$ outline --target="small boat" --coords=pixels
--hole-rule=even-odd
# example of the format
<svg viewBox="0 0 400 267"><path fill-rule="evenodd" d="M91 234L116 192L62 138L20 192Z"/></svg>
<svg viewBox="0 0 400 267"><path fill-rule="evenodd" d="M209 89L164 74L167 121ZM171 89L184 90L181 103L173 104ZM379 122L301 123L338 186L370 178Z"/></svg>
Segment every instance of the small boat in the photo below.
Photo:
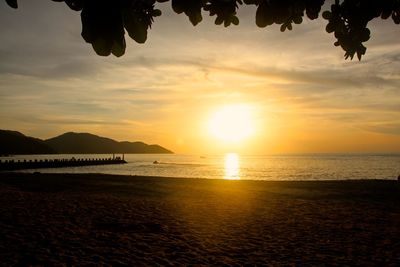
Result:
<svg viewBox="0 0 400 267"><path fill-rule="evenodd" d="M154 163L152 164L158 164L160 163L156 160L152 162Z"/></svg>

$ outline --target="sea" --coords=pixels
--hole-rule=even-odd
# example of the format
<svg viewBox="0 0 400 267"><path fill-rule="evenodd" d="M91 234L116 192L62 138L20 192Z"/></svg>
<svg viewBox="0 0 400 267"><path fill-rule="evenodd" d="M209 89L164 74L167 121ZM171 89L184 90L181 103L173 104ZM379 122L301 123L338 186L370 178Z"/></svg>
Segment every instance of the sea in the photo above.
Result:
<svg viewBox="0 0 400 267"><path fill-rule="evenodd" d="M229 153L222 155L193 155L171 154L134 154L116 155L124 158L128 163L126 164L43 169L37 170L26 170L22 172L30 172L39 171L43 173L97 173L139 176L156 176L167 177L248 180L268 180L272 181L289 180L303 181L316 180L345 180L376 179L395 180L400 174L400 153L384 154L302 154L253 156L249 155L241 155L234 153ZM82 155L60 154L58 155L20 155L9 157L1 157L0 160L12 159L16 160L45 159L80 159L111 158L113 154L86 154Z"/></svg>

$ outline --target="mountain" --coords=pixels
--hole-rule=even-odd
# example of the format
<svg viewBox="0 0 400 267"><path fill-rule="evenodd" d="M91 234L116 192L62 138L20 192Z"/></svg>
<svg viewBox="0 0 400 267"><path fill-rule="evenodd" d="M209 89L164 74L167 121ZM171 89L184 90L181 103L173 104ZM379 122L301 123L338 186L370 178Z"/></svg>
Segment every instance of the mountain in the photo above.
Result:
<svg viewBox="0 0 400 267"><path fill-rule="evenodd" d="M87 133L80 133L68 132L56 137L43 141L49 146L59 153L64 154L89 154L112 153L173 153L173 152L158 145L148 145L142 142L118 142L108 138L102 137Z"/></svg>
<svg viewBox="0 0 400 267"><path fill-rule="evenodd" d="M26 136L21 133L16 131L4 130L0 130L0 155L23 154L53 154L57 152L46 144L45 145L44 141L36 138Z"/></svg>
<svg viewBox="0 0 400 267"><path fill-rule="evenodd" d="M43 140L26 136L19 132L6 130L0 130L0 155L25 154L52 154L56 153L63 154L94 154L107 153L148 153L146 154L157 153L164 154L173 152L158 145L148 145L142 142L118 142L108 138L102 137L87 133L79 133L69 132L47 140Z"/></svg>

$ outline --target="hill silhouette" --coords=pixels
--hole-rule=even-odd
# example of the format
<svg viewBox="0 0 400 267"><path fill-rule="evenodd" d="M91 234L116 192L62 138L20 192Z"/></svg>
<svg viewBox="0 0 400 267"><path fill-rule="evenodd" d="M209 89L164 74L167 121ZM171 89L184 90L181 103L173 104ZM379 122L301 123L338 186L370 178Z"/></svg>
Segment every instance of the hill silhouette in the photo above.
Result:
<svg viewBox="0 0 400 267"><path fill-rule="evenodd" d="M45 143L44 141L36 138L26 136L20 132L14 131L4 130L0 130L0 155L19 154L53 154L57 152Z"/></svg>
<svg viewBox="0 0 400 267"><path fill-rule="evenodd" d="M149 145L142 142L118 142L112 139L98 136L88 133L80 133L68 132L56 137L46 140L45 143L56 150L59 153L65 154L74 153L80 154L83 153L154 153L171 153L173 152L158 145Z"/></svg>
<svg viewBox="0 0 400 267"><path fill-rule="evenodd" d="M173 152L158 145L149 145L142 142L129 142L127 141L119 142L112 139L98 136L88 133L80 133L68 132L56 137L45 140L25 136L21 132L14 131L0 130L0 154L4 155L11 154L51 154L55 153L64 154L90 154L113 153L141 153L145 154L156 153L164 154Z"/></svg>

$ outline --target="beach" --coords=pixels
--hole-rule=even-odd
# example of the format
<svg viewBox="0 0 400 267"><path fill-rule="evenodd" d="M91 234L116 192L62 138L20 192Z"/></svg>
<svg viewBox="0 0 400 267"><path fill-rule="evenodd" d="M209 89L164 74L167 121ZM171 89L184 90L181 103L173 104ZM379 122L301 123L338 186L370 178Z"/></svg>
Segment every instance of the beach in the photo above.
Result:
<svg viewBox="0 0 400 267"><path fill-rule="evenodd" d="M171 178L93 174L60 174L0 173L0 265L7 266L98 266L107 265L118 266L195 265L240 266L244 265L295 266L349 266L398 266L400 262L400 182L376 180L336 181L255 181Z"/></svg>

